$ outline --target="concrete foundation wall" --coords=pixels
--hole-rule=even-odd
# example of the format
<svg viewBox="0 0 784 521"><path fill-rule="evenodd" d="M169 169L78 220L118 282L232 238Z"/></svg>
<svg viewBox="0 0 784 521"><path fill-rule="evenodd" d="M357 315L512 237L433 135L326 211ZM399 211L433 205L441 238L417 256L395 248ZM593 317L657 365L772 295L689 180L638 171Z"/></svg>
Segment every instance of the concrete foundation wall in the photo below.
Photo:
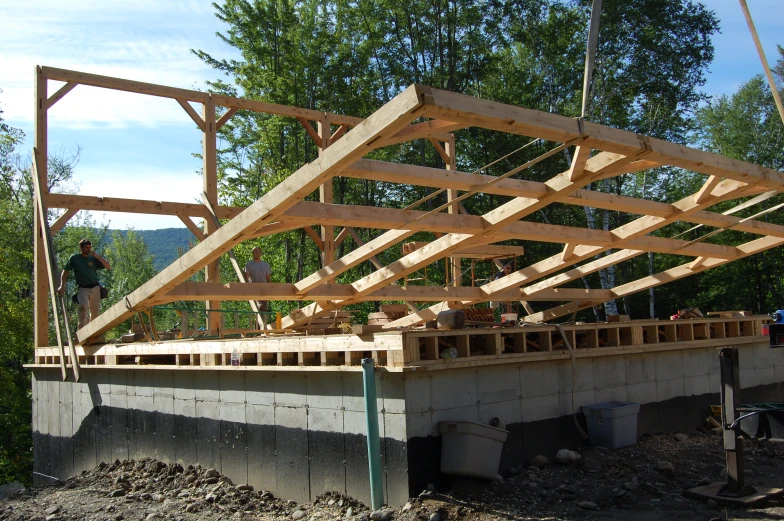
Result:
<svg viewBox="0 0 784 521"><path fill-rule="evenodd" d="M35 471L63 478L106 461L152 457L163 461L217 468L236 483L248 483L287 499L308 501L327 491L339 491L369 504L369 495L362 373L342 371L282 371L119 369L86 368L80 383L61 382L58 368L33 369ZM440 451L439 421L464 420L486 423L496 417L510 433L502 453L501 473L537 454L553 456L558 449L585 444L572 418L572 365L568 359L421 372L377 373L378 404L386 498L389 505L401 505L430 483L447 488L450 479L439 473ZM637 433L687 431L702 423L709 412L709 405L719 403L718 348L702 348L577 359L574 377L574 404L578 419L584 422L579 406L608 401L633 401L641 404ZM784 402L784 352L759 344L740 346L741 399L744 403Z"/></svg>
<svg viewBox="0 0 784 521"><path fill-rule="evenodd" d="M33 391L34 409L33 417L35 470L61 479L108 461L153 457L165 462L195 464L218 469L237 483L246 483L295 501L309 501L326 491L338 491L370 504L362 374L355 372L294 372L118 370L86 369L80 383L61 382L59 369L34 369ZM402 504L409 498L402 374L386 374L377 376L378 406L386 495L390 504Z"/></svg>
<svg viewBox="0 0 784 521"><path fill-rule="evenodd" d="M496 417L510 433L504 447L500 471L522 464L533 455L542 454L553 457L559 448L580 446L584 441L572 415L572 400L581 426L586 429L580 406L611 401L630 401L642 404L638 422L638 435L657 432L688 431L703 423L711 405L719 404L719 351L716 347L576 359L574 378L571 360L530 362L513 365L496 365L407 375L405 394L409 459L420 463L417 473L411 472L412 490L420 490L430 481L448 487L448 479L438 473L440 453L439 421L458 420L486 423ZM784 349L771 349L765 344L740 346L741 400L745 403L784 402Z"/></svg>

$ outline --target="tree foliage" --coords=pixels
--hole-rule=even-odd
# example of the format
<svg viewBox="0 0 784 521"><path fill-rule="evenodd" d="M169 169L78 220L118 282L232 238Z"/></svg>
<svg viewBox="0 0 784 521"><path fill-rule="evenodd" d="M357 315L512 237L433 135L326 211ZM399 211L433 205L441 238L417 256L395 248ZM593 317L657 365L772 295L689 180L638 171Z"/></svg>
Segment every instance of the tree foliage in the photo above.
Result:
<svg viewBox="0 0 784 521"><path fill-rule="evenodd" d="M591 2L587 0L448 0L419 3L353 0L230 0L216 7L216 15L230 27L221 38L240 52L240 59L224 60L196 49L195 54L229 78L209 83L213 91L343 114L366 116L413 82L573 117L580 116L583 68ZM587 118L600 123L683 143L694 135L696 111L707 98L699 91L714 53L710 37L719 29L715 15L699 2L688 0L632 0L625 2L605 2ZM317 149L298 122L280 117L241 112L220 130L224 145L219 154L220 198L227 204L248 205L281 180L317 156ZM237 247L241 256L249 256L251 246L260 244L277 280L291 282L321 267L316 247L300 230ZM589 189L670 201L686 195L700 177L670 169L661 169L592 184ZM336 204L403 207L429 193L430 189L338 177L334 182ZM527 139L478 129L457 131L459 170L473 171L519 148ZM552 205L527 219L608 230L629 222L637 216L615 212ZM610 287L667 266L671 259L653 256L634 260L586 278L578 283L594 287ZM444 163L425 140L373 151L374 158L439 167ZM566 169L571 157L567 152L515 176L541 182ZM539 142L482 172L498 175L544 152L550 145ZM477 194L464 203L473 214L483 213L508 200L500 195ZM526 246L525 265L557 253L560 245L508 241ZM367 261L337 279L352 282L376 269ZM430 284L443 284L446 280L443 260L428 269ZM477 278L489 278L497 269L488 262L476 266ZM378 254L385 264L401 255L397 247ZM381 230L358 230L363 240L374 238ZM424 210L445 202L443 195L428 202ZM412 240L432 240L434 235L420 232ZM337 255L354 246L347 238ZM279 308L286 312L294 304L278 303ZM627 298L623 305L631 309L635 302ZM373 304L357 306L368 312ZM227 264L223 273L232 277Z"/></svg>

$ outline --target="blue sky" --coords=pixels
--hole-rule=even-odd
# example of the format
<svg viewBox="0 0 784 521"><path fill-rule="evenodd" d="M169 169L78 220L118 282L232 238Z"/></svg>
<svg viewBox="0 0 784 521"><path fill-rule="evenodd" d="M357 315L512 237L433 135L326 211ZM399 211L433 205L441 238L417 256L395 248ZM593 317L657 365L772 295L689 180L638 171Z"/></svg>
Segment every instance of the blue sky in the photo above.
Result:
<svg viewBox="0 0 784 521"><path fill-rule="evenodd" d="M237 55L214 34L227 28L216 18L210 1L172 1L138 0L131 2L76 0L61 2L38 0L0 0L0 106L8 123L27 132L27 147L32 146L33 90L34 65L44 65L186 88L204 89L204 82L218 75L189 52L194 47L219 58ZM76 172L79 193L87 195L194 202L201 192L200 161L191 156L200 150L200 133L175 101L79 86L54 106L49 115L50 152L81 145L82 153ZM715 58L704 91L711 95L729 94L762 69L737 0L707 0L703 2L717 13L723 32L714 38ZM784 45L784 0L747 0L770 63L778 58L776 44ZM126 214L92 215L98 222L108 222L111 228L151 229L184 226L177 218ZM50 81L50 94L60 86Z"/></svg>

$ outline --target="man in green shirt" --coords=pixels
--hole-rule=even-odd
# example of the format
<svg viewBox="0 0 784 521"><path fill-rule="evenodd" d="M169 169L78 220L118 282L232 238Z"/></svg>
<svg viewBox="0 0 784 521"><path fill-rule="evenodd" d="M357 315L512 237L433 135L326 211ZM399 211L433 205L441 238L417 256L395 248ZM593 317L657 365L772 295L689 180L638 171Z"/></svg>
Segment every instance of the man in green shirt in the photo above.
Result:
<svg viewBox="0 0 784 521"><path fill-rule="evenodd" d="M78 328L80 329L98 316L100 304L100 285L97 270L102 269L111 269L109 263L97 253L92 251L91 241L83 238L79 243L80 253L72 255L64 267L61 276L61 283L58 289L60 295L64 294L69 271L74 271L76 281L78 288L77 296L78 306Z"/></svg>

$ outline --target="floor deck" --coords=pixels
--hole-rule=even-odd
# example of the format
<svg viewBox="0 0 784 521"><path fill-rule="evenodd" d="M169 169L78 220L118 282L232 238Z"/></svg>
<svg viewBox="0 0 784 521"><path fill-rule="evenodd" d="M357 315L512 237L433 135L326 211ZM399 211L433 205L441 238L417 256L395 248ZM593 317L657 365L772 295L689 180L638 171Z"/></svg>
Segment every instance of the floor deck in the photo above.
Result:
<svg viewBox="0 0 784 521"><path fill-rule="evenodd" d="M648 320L607 323L582 323L561 325L562 333L556 325L534 325L518 327L494 327L453 330L426 329L384 332L363 335L349 334L319 335L277 335L232 339L183 339L151 343L143 342L81 346L76 348L80 364L86 366L154 367L211 368L232 367L231 356L235 349L240 357L240 369L253 369L314 368L358 370L362 358L373 357L378 366L390 371L433 370L480 365L490 365L565 358L570 356L567 341L578 358L731 345L759 342L763 325L771 320L767 315L732 318L712 318L672 321ZM53 347L35 349L35 366L59 365L59 350ZM444 358L445 350L457 350L457 358Z"/></svg>

